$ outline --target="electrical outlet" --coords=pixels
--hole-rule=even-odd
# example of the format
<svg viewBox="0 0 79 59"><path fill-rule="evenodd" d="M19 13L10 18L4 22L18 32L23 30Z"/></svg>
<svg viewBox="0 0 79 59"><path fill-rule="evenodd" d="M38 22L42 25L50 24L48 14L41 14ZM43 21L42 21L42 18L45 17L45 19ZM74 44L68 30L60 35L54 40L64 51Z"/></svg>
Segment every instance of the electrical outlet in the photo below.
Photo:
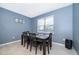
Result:
<svg viewBox="0 0 79 59"><path fill-rule="evenodd" d="M65 38L63 38L63 41L65 41Z"/></svg>

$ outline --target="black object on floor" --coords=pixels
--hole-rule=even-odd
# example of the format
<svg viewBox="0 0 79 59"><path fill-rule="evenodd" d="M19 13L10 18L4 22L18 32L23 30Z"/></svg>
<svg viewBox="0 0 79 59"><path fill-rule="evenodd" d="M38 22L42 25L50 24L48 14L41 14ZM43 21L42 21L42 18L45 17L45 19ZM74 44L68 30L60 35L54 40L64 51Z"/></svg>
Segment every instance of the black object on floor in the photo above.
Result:
<svg viewBox="0 0 79 59"><path fill-rule="evenodd" d="M66 39L65 42L65 48L70 49L72 49L72 40Z"/></svg>

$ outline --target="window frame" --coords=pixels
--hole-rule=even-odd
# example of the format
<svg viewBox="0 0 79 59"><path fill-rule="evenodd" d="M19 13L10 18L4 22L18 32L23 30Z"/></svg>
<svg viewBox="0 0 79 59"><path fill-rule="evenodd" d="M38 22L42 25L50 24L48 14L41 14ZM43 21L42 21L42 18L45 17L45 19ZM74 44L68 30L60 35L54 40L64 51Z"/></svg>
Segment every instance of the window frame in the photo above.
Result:
<svg viewBox="0 0 79 59"><path fill-rule="evenodd" d="M44 33L48 32L47 33L51 32L54 33L54 24L54 16L49 16L47 17L41 18L37 20L37 32L41 32L41 31L38 30L39 26L44 26L44 30L42 32L46 32ZM47 31L46 30L46 19L50 17L52 17L53 18L52 22L53 20L53 24L52 25L48 25L48 26L53 26L52 28L53 28L52 30L53 30L53 31ZM40 20L43 19L44 21L44 25L38 25L38 20Z"/></svg>

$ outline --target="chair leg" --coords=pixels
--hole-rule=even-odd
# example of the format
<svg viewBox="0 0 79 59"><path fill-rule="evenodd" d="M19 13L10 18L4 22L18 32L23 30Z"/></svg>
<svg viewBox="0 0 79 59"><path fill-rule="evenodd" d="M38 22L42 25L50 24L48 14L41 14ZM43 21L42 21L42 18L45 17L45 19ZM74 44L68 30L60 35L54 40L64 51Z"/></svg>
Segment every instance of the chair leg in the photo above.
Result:
<svg viewBox="0 0 79 59"><path fill-rule="evenodd" d="M48 55L49 53L49 44L48 46Z"/></svg>
<svg viewBox="0 0 79 59"><path fill-rule="evenodd" d="M42 49L42 45L40 45L40 52Z"/></svg>
<svg viewBox="0 0 79 59"><path fill-rule="evenodd" d="M29 45L27 41L27 50Z"/></svg>
<svg viewBox="0 0 79 59"><path fill-rule="evenodd" d="M23 39L23 45L25 48L25 39Z"/></svg>
<svg viewBox="0 0 79 59"><path fill-rule="evenodd" d="M35 54L37 54L37 45L35 49Z"/></svg>
<svg viewBox="0 0 79 59"><path fill-rule="evenodd" d="M32 49L32 43L30 43L30 52Z"/></svg>
<svg viewBox="0 0 79 59"><path fill-rule="evenodd" d="M35 42L35 54L37 54L37 42Z"/></svg>
<svg viewBox="0 0 79 59"><path fill-rule="evenodd" d="M21 45L23 45L23 35L21 35Z"/></svg>
<svg viewBox="0 0 79 59"><path fill-rule="evenodd" d="M30 46L30 52L32 50L32 46Z"/></svg>
<svg viewBox="0 0 79 59"><path fill-rule="evenodd" d="M52 40L50 43L50 51L52 47Z"/></svg>
<svg viewBox="0 0 79 59"><path fill-rule="evenodd" d="M52 47L50 45L50 51Z"/></svg>

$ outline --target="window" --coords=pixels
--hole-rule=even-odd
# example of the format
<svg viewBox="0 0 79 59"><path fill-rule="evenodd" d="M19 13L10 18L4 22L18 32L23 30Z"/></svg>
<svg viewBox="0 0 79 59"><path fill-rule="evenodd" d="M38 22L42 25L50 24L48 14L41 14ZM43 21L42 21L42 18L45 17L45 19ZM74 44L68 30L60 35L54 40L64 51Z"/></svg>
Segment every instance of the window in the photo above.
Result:
<svg viewBox="0 0 79 59"><path fill-rule="evenodd" d="M38 31L43 32L44 30L44 19L40 19L39 21L38 19Z"/></svg>
<svg viewBox="0 0 79 59"><path fill-rule="evenodd" d="M54 25L54 17L52 16L47 16L49 17L39 19L37 23L37 32L54 32L54 27L53 29Z"/></svg>
<svg viewBox="0 0 79 59"><path fill-rule="evenodd" d="M46 18L45 23L45 32L52 32L53 30L54 21L53 16L50 16Z"/></svg>

